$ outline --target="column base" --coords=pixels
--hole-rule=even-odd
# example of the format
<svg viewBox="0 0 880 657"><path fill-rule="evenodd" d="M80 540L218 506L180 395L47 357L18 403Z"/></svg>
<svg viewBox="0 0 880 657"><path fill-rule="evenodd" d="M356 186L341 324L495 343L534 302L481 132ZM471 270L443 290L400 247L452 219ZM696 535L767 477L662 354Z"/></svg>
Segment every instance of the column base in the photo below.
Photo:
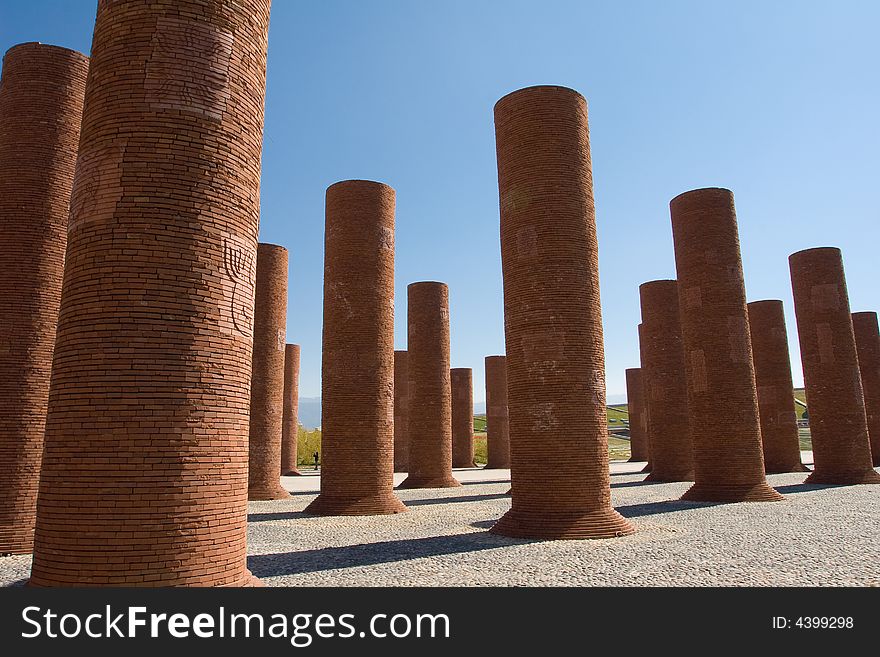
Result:
<svg viewBox="0 0 880 657"><path fill-rule="evenodd" d="M278 488L268 489L249 489L248 494L248 501L262 501L286 499L290 498L290 492L279 486Z"/></svg>
<svg viewBox="0 0 880 657"><path fill-rule="evenodd" d="M393 494L387 494L363 497L336 497L322 493L304 509L304 513L311 515L324 516L353 516L384 515L402 513L408 511L407 507Z"/></svg>
<svg viewBox="0 0 880 657"><path fill-rule="evenodd" d="M492 533L515 538L530 538L552 540L597 539L612 538L633 534L636 530L625 518L612 508L608 508L584 513L554 513L551 508L544 512L524 512L514 509L507 512L489 531Z"/></svg>
<svg viewBox="0 0 880 657"><path fill-rule="evenodd" d="M811 475L807 477L804 483L810 484L847 485L874 484L880 484L880 475L874 469L855 472L823 472L818 470L814 470Z"/></svg>
<svg viewBox="0 0 880 657"><path fill-rule="evenodd" d="M483 467L486 469L510 469L510 462L504 463L493 463L490 461Z"/></svg>
<svg viewBox="0 0 880 657"><path fill-rule="evenodd" d="M396 487L398 489L435 488L447 488L460 487L461 483L450 475L438 477L418 477L410 474L405 480Z"/></svg>
<svg viewBox="0 0 880 657"><path fill-rule="evenodd" d="M715 502L724 503L751 502L767 502L784 500L783 496L765 482L755 484L739 485L729 485L696 483L679 498L683 501Z"/></svg>
<svg viewBox="0 0 880 657"><path fill-rule="evenodd" d="M283 472L281 476L303 476L303 473L299 471L300 470L294 468L294 469L287 471L288 472Z"/></svg>
<svg viewBox="0 0 880 657"><path fill-rule="evenodd" d="M784 464L774 464L768 466L765 462L765 470L766 474L777 474L801 472L811 472L808 468L800 462L799 462L788 465Z"/></svg>
<svg viewBox="0 0 880 657"><path fill-rule="evenodd" d="M652 465L649 461L645 466L640 472L643 473L648 473L652 471Z"/></svg>
<svg viewBox="0 0 880 657"><path fill-rule="evenodd" d="M115 587L156 588L172 588L179 587L202 588L211 588L201 584L189 585L182 585L168 586L157 583L137 584L120 582L96 584L92 582L76 583L48 584L35 582L34 578L30 577L24 585L30 588L55 588L59 587L72 588ZM246 568L245 573L239 580L232 583L217 586L216 588L252 588L263 587L266 585Z"/></svg>
<svg viewBox="0 0 880 657"><path fill-rule="evenodd" d="M693 472L679 474L675 473L665 473L652 469L645 479L642 481L649 482L665 483L682 482L693 482L696 480Z"/></svg>

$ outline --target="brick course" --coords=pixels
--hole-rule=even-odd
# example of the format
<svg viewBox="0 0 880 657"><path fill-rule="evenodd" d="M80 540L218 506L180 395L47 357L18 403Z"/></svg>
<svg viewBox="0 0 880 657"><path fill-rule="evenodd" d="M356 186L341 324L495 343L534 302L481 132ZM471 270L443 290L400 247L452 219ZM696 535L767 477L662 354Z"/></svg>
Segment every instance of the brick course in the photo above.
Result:
<svg viewBox="0 0 880 657"><path fill-rule="evenodd" d="M282 426L281 461L281 474L285 476L296 476L301 474L297 467L298 425L298 389L300 362L300 346L295 344L286 344L284 360L284 392Z"/></svg>
<svg viewBox="0 0 880 657"><path fill-rule="evenodd" d="M495 469L505 469L510 468L510 442L507 385L507 369L505 356L486 356L485 361L485 373L487 424L487 461L486 468Z"/></svg>
<svg viewBox="0 0 880 657"><path fill-rule="evenodd" d="M852 314L854 333L866 411L867 422L872 454L872 462L875 467L880 466L880 332L878 332L878 318L876 312L858 312Z"/></svg>
<svg viewBox="0 0 880 657"><path fill-rule="evenodd" d="M452 444L452 468L466 468L475 467L474 455L473 381L472 368L454 368L450 370L451 390Z"/></svg>
<svg viewBox="0 0 880 657"><path fill-rule="evenodd" d="M408 468L408 440L407 436L408 414L408 399L407 395L408 383L407 350L395 350L394 356L394 472L406 472Z"/></svg>

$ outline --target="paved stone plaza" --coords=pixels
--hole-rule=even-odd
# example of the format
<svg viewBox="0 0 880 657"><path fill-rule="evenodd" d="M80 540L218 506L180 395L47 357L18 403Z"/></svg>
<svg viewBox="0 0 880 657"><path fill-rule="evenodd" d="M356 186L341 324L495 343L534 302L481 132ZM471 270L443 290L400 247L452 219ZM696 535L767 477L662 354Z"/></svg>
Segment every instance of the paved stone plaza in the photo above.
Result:
<svg viewBox="0 0 880 657"><path fill-rule="evenodd" d="M283 478L284 485L294 493L289 500L249 503L249 569L269 586L441 585L446 586L497 585L540 586L651 585L880 586L880 542L874 530L880 521L880 499L874 486L839 487L803 485L804 473L769 475L768 482L786 495L785 501L773 505L749 503L718 505L677 501L690 483L642 483L641 463L615 463L611 465L612 497L615 507L635 525L638 533L614 540L545 542L511 539L486 532L488 526L510 508L508 470L455 470L455 475L463 484L461 488L400 490L397 494L409 505L409 513L375 517L307 517L301 512L318 492L318 476L304 468L306 476ZM0 585L21 584L28 575L30 556L0 557ZM806 452L803 461L811 463L811 454Z"/></svg>

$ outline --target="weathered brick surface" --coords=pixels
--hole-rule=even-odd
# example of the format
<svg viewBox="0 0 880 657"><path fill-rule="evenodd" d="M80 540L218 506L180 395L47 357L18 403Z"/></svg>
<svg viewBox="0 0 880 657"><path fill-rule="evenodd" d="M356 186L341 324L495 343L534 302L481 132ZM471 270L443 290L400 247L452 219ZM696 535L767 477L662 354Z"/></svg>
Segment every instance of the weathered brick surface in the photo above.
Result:
<svg viewBox="0 0 880 657"><path fill-rule="evenodd" d="M284 391L282 425L281 460L281 474L285 476L296 476L301 474L297 467L298 425L298 389L300 362L300 346L295 344L286 344L284 360Z"/></svg>
<svg viewBox="0 0 880 657"><path fill-rule="evenodd" d="M306 512L319 515L372 515L404 512L406 508L393 492L394 439L393 434L394 339L393 330L395 191L382 183L360 180L335 183L326 191L323 346L322 351L322 463L320 495L306 508Z"/></svg>
<svg viewBox="0 0 880 657"><path fill-rule="evenodd" d="M408 383L407 350L395 350L394 356L394 472L406 472L408 467L408 440L407 436L408 414Z"/></svg>
<svg viewBox="0 0 880 657"><path fill-rule="evenodd" d="M694 481L693 443L691 438L680 317L678 283L674 280L658 280L644 283L639 287L642 320L640 337L643 345L643 365L646 400L651 420L651 473L645 480L665 482Z"/></svg>
<svg viewBox="0 0 880 657"><path fill-rule="evenodd" d="M505 356L486 356L485 362L486 409L487 413L487 463L486 468L495 469L505 469L510 467L510 442L507 385L507 368Z"/></svg>
<svg viewBox="0 0 880 657"><path fill-rule="evenodd" d="M695 484L681 499L723 502L779 500L783 497L767 485L764 468L754 371L752 362L744 283L733 194L727 189L710 188L690 191L675 197L670 203L677 275L691 433L694 451Z"/></svg>
<svg viewBox="0 0 880 657"><path fill-rule="evenodd" d="M852 314L853 325L865 405L868 428L872 454L872 461L874 466L880 466L880 332L878 332L878 318L876 312L860 312Z"/></svg>
<svg viewBox="0 0 880 657"><path fill-rule="evenodd" d="M563 87L543 86L522 89L500 99L494 108L499 181L509 416L511 444L512 507L490 531L508 536L552 539L613 537L633 532L633 527L611 507L605 393L603 340L599 294L598 261L586 101L579 93Z"/></svg>
<svg viewBox="0 0 880 657"><path fill-rule="evenodd" d="M647 414L645 409L643 389L642 368L631 368L625 370L627 397L627 407L629 419L629 429L631 452L630 461L647 461L648 457L647 436Z"/></svg>
<svg viewBox="0 0 880 657"><path fill-rule="evenodd" d="M789 258L792 285L809 416L815 470L805 481L820 484L847 484L880 483L880 475L873 470L866 415L853 327L841 253L839 249L827 247L810 249L794 253Z"/></svg>
<svg viewBox="0 0 880 657"><path fill-rule="evenodd" d="M648 390L648 374L645 365L647 361L647 355L646 351L647 343L647 339L644 333L644 326L640 323L637 328L638 330L640 361L642 373L642 393L644 414L644 421L645 439L648 457L646 465L640 472L647 473L651 471L651 436L650 407L647 394Z"/></svg>
<svg viewBox="0 0 880 657"><path fill-rule="evenodd" d="M289 493L280 484L282 433L284 398L284 371L286 327L288 270L288 253L286 248L273 244L259 243L257 250L249 435L248 500L268 500L289 498Z"/></svg>
<svg viewBox="0 0 880 657"><path fill-rule="evenodd" d="M88 58L78 52L39 43L27 43L12 47L4 56L0 92L0 342L0 554L28 553L32 550L36 504L56 325L61 292L69 205L74 173L88 63Z"/></svg>
<svg viewBox="0 0 880 657"><path fill-rule="evenodd" d="M466 468L475 467L474 454L473 389L472 368L454 368L450 370L451 390L452 444L452 468Z"/></svg>
<svg viewBox="0 0 880 657"><path fill-rule="evenodd" d="M437 282L418 282L408 285L408 409L418 412L409 412L407 433L409 440L408 477L400 484L399 488L436 488L461 486L452 475L451 391L449 360L449 309L447 284Z"/></svg>
<svg viewBox="0 0 880 657"><path fill-rule="evenodd" d="M798 472L807 471L801 460L793 386L783 305L781 300L764 300L752 302L747 305L758 401L765 470L768 473Z"/></svg>
<svg viewBox="0 0 880 657"><path fill-rule="evenodd" d="M51 381L42 472L38 502L31 583L35 585L216 586L255 583L245 564L249 412L254 275L259 219L259 191L269 0L177 0L173 3L101 0L98 5L70 215L66 263Z"/></svg>

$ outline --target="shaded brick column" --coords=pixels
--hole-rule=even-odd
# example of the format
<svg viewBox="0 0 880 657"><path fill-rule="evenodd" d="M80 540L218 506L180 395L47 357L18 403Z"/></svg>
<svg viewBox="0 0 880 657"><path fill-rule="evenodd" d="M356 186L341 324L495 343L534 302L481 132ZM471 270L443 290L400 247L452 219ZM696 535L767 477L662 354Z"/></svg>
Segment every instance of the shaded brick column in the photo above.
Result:
<svg viewBox="0 0 880 657"><path fill-rule="evenodd" d="M805 481L818 484L847 484L880 483L880 475L873 470L865 407L852 321L841 253L839 249L827 247L804 250L790 255L789 261L813 448L814 471Z"/></svg>
<svg viewBox="0 0 880 657"><path fill-rule="evenodd" d="M611 507L602 325L599 294L598 263L586 101L579 93L563 87L545 86L517 90L498 101L494 107L499 181L506 345L511 445L512 508L490 530L507 536L554 539L611 537L634 532L633 527Z"/></svg>
<svg viewBox="0 0 880 657"><path fill-rule="evenodd" d="M487 356L485 360L485 376L487 420L487 463L485 467L491 469L505 469L510 468L510 445L507 382L507 368L505 356Z"/></svg>
<svg viewBox="0 0 880 657"><path fill-rule="evenodd" d="M646 481L670 482L694 480L694 458L688 409L687 386L679 309L679 288L676 280L658 280L644 283L639 287L642 320L640 335L643 346L643 369L646 373L645 394L651 422L651 472Z"/></svg>
<svg viewBox="0 0 880 657"><path fill-rule="evenodd" d="M408 468L408 440L407 436L408 414L408 383L407 350L395 350L394 356L394 472L406 472Z"/></svg>
<svg viewBox="0 0 880 657"><path fill-rule="evenodd" d="M280 485L282 429L284 398L284 371L287 305L288 253L286 248L272 244L259 243L257 251L253 346L249 432L249 477L248 500L267 500L288 498L290 494Z"/></svg>
<svg viewBox="0 0 880 657"><path fill-rule="evenodd" d="M452 442L452 468L467 468L476 467L474 456L473 385L472 368L454 368L450 370L451 388Z"/></svg>
<svg viewBox="0 0 880 657"><path fill-rule="evenodd" d="M102 0L98 5L71 208L64 279L51 380L31 579L32 585L218 586L256 583L245 566L249 410L256 247L259 222L259 191L269 0L176 0L173 4Z"/></svg>
<svg viewBox="0 0 880 657"><path fill-rule="evenodd" d="M794 394L783 305L782 300L763 300L747 304L749 324L756 383L765 469L767 473L802 472L809 470L802 464L794 400Z"/></svg>
<svg viewBox="0 0 880 657"><path fill-rule="evenodd" d="M627 396L627 407L629 419L629 428L631 448L631 456L630 461L648 461L648 455L646 429L646 413L644 407L642 372L641 368L625 369Z"/></svg>
<svg viewBox="0 0 880 657"><path fill-rule="evenodd" d="M648 457L646 465L640 472L647 473L651 471L651 435L650 410L648 400L648 393L649 387L648 372L645 363L647 362L646 347L647 339L644 334L644 326L640 323L637 328L638 332L640 360L642 375L642 392L644 419L643 425L645 434L645 439Z"/></svg>
<svg viewBox="0 0 880 657"><path fill-rule="evenodd" d="M393 434L394 338L394 231L395 191L385 184L360 179L334 183L326 192L323 341L322 346L322 381L321 492L305 511L316 515L372 515L404 512L406 508L393 492L394 438Z"/></svg>
<svg viewBox="0 0 880 657"><path fill-rule="evenodd" d="M282 432L281 455L281 474L285 476L297 476L302 474L297 467L298 427L298 386L300 363L300 346L295 344L285 344L284 365Z"/></svg>
<svg viewBox="0 0 880 657"><path fill-rule="evenodd" d="M670 203L680 305L680 315L688 392L688 406L694 453L695 485L681 498L686 500L728 502L781 500L782 496L767 485L765 477L755 381L751 350L744 283L733 194L727 189L709 188L689 191L674 198Z"/></svg>
<svg viewBox="0 0 880 657"><path fill-rule="evenodd" d="M0 342L0 511L0 554L24 554L32 551L37 496L55 335L62 284L69 204L74 174L88 64L88 58L78 52L39 43L27 43L12 47L4 56L0 92Z"/></svg>
<svg viewBox="0 0 880 657"><path fill-rule="evenodd" d="M436 488L461 486L452 475L451 393L449 361L449 331L448 288L446 284L437 282L419 282L408 285L408 408L419 410L409 414L407 434L409 438L408 477L400 484L399 488Z"/></svg>
<svg viewBox="0 0 880 657"><path fill-rule="evenodd" d="M860 312L852 314L854 333L866 411L867 422L872 454L872 462L875 467L880 466L880 332L878 332L878 318L876 312Z"/></svg>

